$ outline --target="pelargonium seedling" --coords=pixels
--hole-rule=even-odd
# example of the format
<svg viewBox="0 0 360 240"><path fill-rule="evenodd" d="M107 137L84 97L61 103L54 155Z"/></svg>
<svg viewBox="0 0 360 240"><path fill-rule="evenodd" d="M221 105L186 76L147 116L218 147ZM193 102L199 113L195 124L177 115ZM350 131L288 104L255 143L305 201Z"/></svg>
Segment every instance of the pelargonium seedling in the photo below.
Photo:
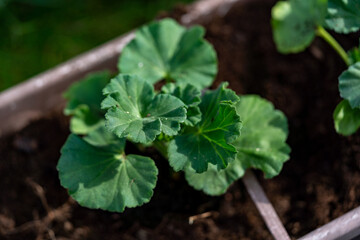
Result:
<svg viewBox="0 0 360 240"><path fill-rule="evenodd" d="M232 183L242 177L248 168L256 168L262 170L267 178L278 175L284 163L289 157L290 149L286 143L288 133L286 117L283 113L275 109L271 103L255 95L239 96L224 82L215 89L209 89L217 73L217 62L215 50L203 37L204 29L198 26L187 29L177 24L174 20L166 19L144 26L138 30L134 39L124 49L119 61L120 73L109 81L108 73L99 73L89 77L71 87L65 95L68 101L65 113L71 115L71 133L61 151L61 156L57 167L61 183L79 204L86 207L121 212L127 207L136 207L148 202L152 196L157 180L158 170L153 159L144 156L125 153L126 142L131 141L142 150L152 146L159 151L175 171L184 171L186 179L191 186L210 195L222 195ZM162 79L166 82L159 90L155 89L154 84ZM92 99L89 94L95 94Z"/></svg>
<svg viewBox="0 0 360 240"><path fill-rule="evenodd" d="M335 128L337 132L343 135L350 135L356 132L360 126L360 54L358 46L347 52L343 48L326 29L329 29L342 34L346 34L359 31L360 27L360 0L290 0L286 1L280 1L272 8L272 21L273 35L278 51L285 54L301 52L308 47L316 36L318 36L325 40L338 54L343 60L348 67L339 77L339 89L340 95L343 99L336 108L333 115Z"/></svg>

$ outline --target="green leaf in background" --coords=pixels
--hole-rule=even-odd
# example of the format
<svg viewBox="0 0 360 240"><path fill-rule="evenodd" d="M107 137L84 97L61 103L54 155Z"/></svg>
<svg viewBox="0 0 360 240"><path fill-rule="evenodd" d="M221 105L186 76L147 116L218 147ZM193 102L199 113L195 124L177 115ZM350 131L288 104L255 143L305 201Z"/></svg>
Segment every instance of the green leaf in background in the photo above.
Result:
<svg viewBox="0 0 360 240"><path fill-rule="evenodd" d="M204 31L202 27L197 26L187 29L181 26L171 19L165 19L158 22L154 22L141 28L136 31L136 37L124 48L120 57L118 66L121 73L136 74L153 84L163 79L173 80L184 83L189 83L201 89L211 85L217 72L217 62L215 50L207 41L203 39Z"/></svg>
<svg viewBox="0 0 360 240"><path fill-rule="evenodd" d="M110 76L109 72L99 72L92 74L88 75L85 79L75 83L64 93L64 97L68 100L67 104L64 110L64 114L72 116L70 122L70 128L71 132L78 134L86 134L96 129L100 126L104 124L104 111L101 110L101 102L103 98L102 91L101 91L106 85L109 82Z"/></svg>
<svg viewBox="0 0 360 240"><path fill-rule="evenodd" d="M199 106L201 93L197 88L192 85L188 84L184 85L185 84L180 84L168 83L162 87L162 92L173 95L174 96L178 98L186 104L187 108L187 118L184 123L184 124L189 126L193 126L201 120L201 114Z"/></svg>
<svg viewBox="0 0 360 240"><path fill-rule="evenodd" d="M86 207L116 212L123 212L125 207L134 207L139 206L149 201L153 194L153 190L156 184L158 171L153 161L149 158L136 155L131 155L125 156L123 151L124 145L119 145L117 150L92 146L74 134L71 133L61 151L62 155L57 166L62 186L68 189L70 195L81 205Z"/></svg>
<svg viewBox="0 0 360 240"><path fill-rule="evenodd" d="M326 27L339 33L348 33L358 31L360 28L360 0L329 0L328 7L328 12L325 23L326 23Z"/></svg>
<svg viewBox="0 0 360 240"><path fill-rule="evenodd" d="M232 90L226 88L227 84L222 84L217 90L209 91L203 95L201 102L199 106L202 114L202 120L194 127L186 127L183 134L175 137L171 142L169 146L169 161L171 166L177 171L182 170L190 164L193 169L199 173L208 170L208 163L214 164L220 169L226 168L229 162L235 160L236 150L232 144L233 141L240 136L241 121L235 110L235 105L240 100Z"/></svg>
<svg viewBox="0 0 360 240"><path fill-rule="evenodd" d="M347 54L348 54L349 62L351 65L357 62L360 62L360 44L359 42L359 47L354 47L353 49L349 50Z"/></svg>
<svg viewBox="0 0 360 240"><path fill-rule="evenodd" d="M351 107L354 108L359 108L360 106L360 62L358 62L352 65L339 76L339 88L341 97L349 101Z"/></svg>
<svg viewBox="0 0 360 240"><path fill-rule="evenodd" d="M356 132L360 126L360 109L356 108L352 108L347 100L342 100L338 105L335 110L333 115L335 128L337 132L338 133L344 135L344 136L348 136Z"/></svg>
<svg viewBox="0 0 360 240"><path fill-rule="evenodd" d="M311 44L316 34L316 30L318 26L322 26L325 19L327 8L327 0L290 0L288 1L280 1L272 8L272 19L273 37L277 47L278 51L284 54L301 52Z"/></svg>
<svg viewBox="0 0 360 240"><path fill-rule="evenodd" d="M1 10L6 7L6 6L8 3L9 2L12 0L1 0L0 3L0 12L1 14Z"/></svg>
<svg viewBox="0 0 360 240"><path fill-rule="evenodd" d="M197 173L189 168L185 168L185 175L188 183L196 189L201 190L210 195L222 195L232 183L243 176L247 168L257 168L262 170L267 178L278 175L284 162L289 159L289 155L290 149L285 142L288 134L287 123L286 117L280 111L276 110L270 102L255 95L246 95L241 97L241 101L236 108L238 113L241 117L243 125L241 135L233 144L236 148L238 152L234 161L230 162L227 168L219 171L213 167L209 167L207 171L203 173Z"/></svg>
<svg viewBox="0 0 360 240"><path fill-rule="evenodd" d="M186 113L185 104L179 99L169 94L155 94L153 86L149 83L135 75L130 75L120 74L115 78L104 88L103 93L107 96L102 103L102 108L107 109L106 118L106 125L108 129L119 137L129 137L133 142L148 143L152 142L161 132L170 136L177 134L180 129L180 124L186 120Z"/></svg>

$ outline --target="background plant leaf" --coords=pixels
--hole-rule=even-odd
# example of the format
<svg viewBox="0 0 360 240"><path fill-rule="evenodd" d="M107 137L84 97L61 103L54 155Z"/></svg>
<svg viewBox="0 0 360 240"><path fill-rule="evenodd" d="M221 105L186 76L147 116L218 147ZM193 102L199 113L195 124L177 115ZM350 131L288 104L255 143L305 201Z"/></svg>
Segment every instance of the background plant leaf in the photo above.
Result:
<svg viewBox="0 0 360 240"><path fill-rule="evenodd" d="M325 23L326 23L326 27L339 33L348 33L358 31L360 28L360 0L329 0L328 5L328 11Z"/></svg>
<svg viewBox="0 0 360 240"><path fill-rule="evenodd" d="M185 170L185 176L189 184L198 190L202 190L209 195L220 195L226 192L227 188L235 181L243 176L246 169L251 167L260 169L264 172L266 177L272 177L279 174L283 164L289 157L290 149L285 142L288 134L287 123L286 117L279 111L274 109L273 105L270 102L255 95L246 95L241 97L241 101L236 107L238 113L241 117L243 126L241 136L233 143L238 152L234 161L230 162L227 168L219 170L209 164L208 170L202 173L197 173L188 166Z"/></svg>
<svg viewBox="0 0 360 240"><path fill-rule="evenodd" d="M317 26L322 26L325 19L327 8L327 0L291 0L287 1L278 1L272 10L272 21L273 37L277 47L278 51L285 54L301 52L310 45L314 38L316 33Z"/></svg>
<svg viewBox="0 0 360 240"><path fill-rule="evenodd" d="M124 145L119 145L117 150L92 146L74 134L71 133L61 151L62 155L57 166L62 187L68 188L69 193L80 205L91 208L98 208L109 211L118 212L123 212L125 207L134 207L139 206L149 201L153 194L153 190L156 184L158 171L153 161L149 158L136 155L131 155L125 156L123 151Z"/></svg>
<svg viewBox="0 0 360 240"><path fill-rule="evenodd" d="M360 62L358 62L352 65L339 76L339 88L341 97L349 101L350 106L353 108L359 108L360 106Z"/></svg>
<svg viewBox="0 0 360 240"><path fill-rule="evenodd" d="M335 128L337 132L338 133L344 135L344 136L348 136L356 132L360 126L360 109L356 108L352 108L347 100L342 100L338 105L335 110L333 115Z"/></svg>
<svg viewBox="0 0 360 240"><path fill-rule="evenodd" d="M133 142L147 143L151 142L162 132L167 135L171 136L176 134L180 129L180 123L184 122L186 118L186 113L185 104L179 99L168 94L155 94L153 86L135 75L128 75L120 74L115 78L105 87L103 92L107 96L102 103L102 108L107 109L106 118L106 125L108 129L119 137L129 137Z"/></svg>
<svg viewBox="0 0 360 240"><path fill-rule="evenodd" d="M124 48L119 60L118 67L122 73L136 74L153 84L163 79L169 79L185 83L190 83L199 88L202 89L211 85L217 72L217 62L215 50L207 41L203 39L204 31L202 27L197 26L187 29L181 26L171 19L165 19L145 26L136 31L136 37Z"/></svg>
<svg viewBox="0 0 360 240"><path fill-rule="evenodd" d="M64 93L64 97L68 100L67 104L64 110L64 114L72 116L70 122L70 128L71 132L78 134L86 134L96 129L103 124L104 116L104 112L101 108L100 105L103 98L102 91L101 91L105 86L109 82L110 76L109 72L105 71L88 75L85 79L75 83Z"/></svg>
<svg viewBox="0 0 360 240"><path fill-rule="evenodd" d="M180 84L168 83L162 87L162 92L173 95L181 100L186 104L187 108L187 117L184 123L184 124L189 126L193 126L201 120L201 112L199 106L198 106L201 100L200 95L201 97L201 93L197 88L192 85L188 84Z"/></svg>
<svg viewBox="0 0 360 240"><path fill-rule="evenodd" d="M202 120L194 127L187 127L182 135L176 136L169 146L169 161L171 166L177 171L183 169L189 164L198 173L206 171L208 167L208 163L214 164L220 169L227 167L228 163L235 159L236 151L232 143L240 134L241 123L234 106L239 100L234 91L225 88L227 84L222 84L217 90L209 91L203 95L202 100L199 106L202 114Z"/></svg>

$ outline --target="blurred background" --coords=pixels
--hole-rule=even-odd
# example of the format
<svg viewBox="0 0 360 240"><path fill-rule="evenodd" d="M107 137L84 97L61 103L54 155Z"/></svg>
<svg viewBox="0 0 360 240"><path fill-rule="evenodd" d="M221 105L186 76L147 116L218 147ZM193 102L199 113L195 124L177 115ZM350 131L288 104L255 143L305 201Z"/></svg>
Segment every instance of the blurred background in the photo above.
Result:
<svg viewBox="0 0 360 240"><path fill-rule="evenodd" d="M194 0L89 0L85 1L77 0L0 0L0 92L8 88L79 54L133 29L153 19L159 12L168 10L179 4L191 3Z"/></svg>

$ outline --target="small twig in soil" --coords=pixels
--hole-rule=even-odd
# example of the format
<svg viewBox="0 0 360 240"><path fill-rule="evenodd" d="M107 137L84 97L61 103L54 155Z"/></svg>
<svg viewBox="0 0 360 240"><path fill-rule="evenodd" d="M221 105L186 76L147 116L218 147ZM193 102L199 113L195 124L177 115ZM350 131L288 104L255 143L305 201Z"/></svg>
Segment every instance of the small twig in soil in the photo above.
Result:
<svg viewBox="0 0 360 240"><path fill-rule="evenodd" d="M48 213L50 213L52 211L48 204L43 187L42 187L31 179L29 178L26 179L27 184L31 186L35 193L39 198L43 206L47 212Z"/></svg>
<svg viewBox="0 0 360 240"><path fill-rule="evenodd" d="M48 228L47 231L49 236L51 240L56 240L56 238L55 234L53 230Z"/></svg>
<svg viewBox="0 0 360 240"><path fill-rule="evenodd" d="M52 240L56 239L54 231L49 228L52 222L57 220L60 221L65 221L69 216L69 214L71 210L71 206L72 206L74 202L70 197L69 200L62 205L58 208L56 209L50 210L46 216L41 219L28 222L15 228L5 232L5 235L11 235L19 233L33 230L37 230L38 234L42 233L47 232L49 236Z"/></svg>
<svg viewBox="0 0 360 240"><path fill-rule="evenodd" d="M206 212L201 214L200 214L189 217L189 224L193 224L196 220L201 219L207 218L215 215L215 213L213 212Z"/></svg>

